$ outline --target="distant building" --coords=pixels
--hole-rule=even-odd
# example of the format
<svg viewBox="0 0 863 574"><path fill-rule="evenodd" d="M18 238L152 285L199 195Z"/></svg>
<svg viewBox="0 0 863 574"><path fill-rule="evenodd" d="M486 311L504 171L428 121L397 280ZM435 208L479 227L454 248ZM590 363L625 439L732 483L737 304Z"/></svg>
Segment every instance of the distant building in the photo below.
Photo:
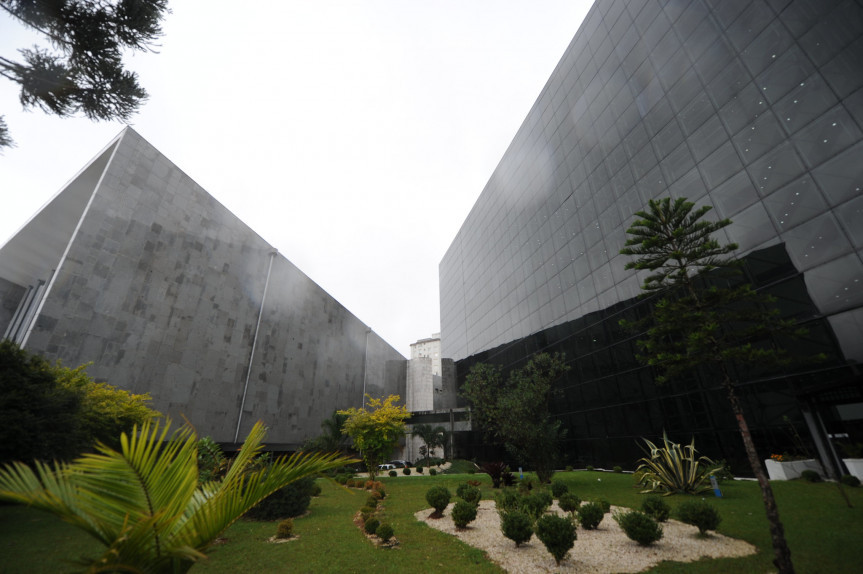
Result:
<svg viewBox="0 0 863 574"><path fill-rule="evenodd" d="M374 396L405 395L406 359L129 127L92 160L0 250L0 332L30 351L71 366L92 362L87 371L97 379L137 393L151 392L154 407L180 424L187 418L201 434L223 443L240 442L258 419L269 426L267 445L276 449L293 449L321 432L320 423L336 409L362 406L364 392Z"/></svg>
<svg viewBox="0 0 863 574"><path fill-rule="evenodd" d="M423 443L418 437L412 434L413 427L418 424L429 424L433 427L441 426L449 432L462 432L470 429L469 414L464 408L458 408L455 387L455 365L451 359L442 359L440 333L435 333L429 338L421 339L411 345L411 357L407 366L406 405L412 416L408 423L409 431L403 457L412 462L421 457L419 450ZM441 457L444 453L438 448L436 455Z"/></svg>
<svg viewBox="0 0 863 574"><path fill-rule="evenodd" d="M656 387L651 370L636 360L635 338L619 329L618 321L647 313L649 302L637 299L643 276L623 269L629 258L619 255L635 213L659 196L686 197L698 206L712 205L711 216L734 220L717 238L738 243L750 282L777 297L780 313L810 330L806 338L790 345L792 352L824 352L830 359L817 365L799 365L779 373L743 373L740 390L755 441L763 456L794 450L793 431L807 438L807 447L835 472L843 472L836 448L841 440L863 442L863 172L863 8L860 3L820 0L727 2L723 0L604 0L593 5L440 263L442 355L455 360L460 383L473 363L488 361L510 370L540 351L565 353L572 370L559 382L561 395L552 408L568 432L564 445L568 464L631 468L642 454L636 445L642 436L657 437L665 430L680 443L695 437L697 448L715 458L726 458L738 473L748 468L736 424L721 390L705 372L693 380ZM476 436L472 453L483 457L484 442Z"/></svg>

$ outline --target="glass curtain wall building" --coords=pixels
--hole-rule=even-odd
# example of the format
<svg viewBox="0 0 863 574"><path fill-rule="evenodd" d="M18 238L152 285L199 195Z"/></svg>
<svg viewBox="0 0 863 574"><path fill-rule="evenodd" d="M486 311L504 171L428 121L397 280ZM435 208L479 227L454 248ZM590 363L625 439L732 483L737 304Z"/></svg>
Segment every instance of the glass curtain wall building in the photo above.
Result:
<svg viewBox="0 0 863 574"><path fill-rule="evenodd" d="M644 276L623 269L629 258L619 255L634 216L650 199L671 196L714 207L709 216L734 221L716 238L739 243L747 280L777 296L781 312L810 329L804 340L786 344L827 354L827 361L773 372L742 373L741 395L761 454L807 449L841 472L836 439L863 441L861 377L858 366L863 354L863 9L856 1L607 0L593 6L440 263L442 355L456 360L459 381L478 360L514 368L538 351L565 352L572 370L558 383L563 393L553 408L568 430L565 448L569 462L629 468L642 455L636 443L641 436L656 437L665 430L680 443L695 435L697 448L712 457L729 459L739 472L748 467L727 401L707 372L658 388L651 371L635 361L635 337L620 330L617 321L649 312L650 300L637 299Z"/></svg>

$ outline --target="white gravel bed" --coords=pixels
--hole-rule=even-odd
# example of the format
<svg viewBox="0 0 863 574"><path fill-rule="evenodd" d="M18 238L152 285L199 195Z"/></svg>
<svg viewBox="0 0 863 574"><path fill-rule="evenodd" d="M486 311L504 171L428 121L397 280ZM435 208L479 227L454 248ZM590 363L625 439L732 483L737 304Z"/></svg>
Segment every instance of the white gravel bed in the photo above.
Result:
<svg viewBox="0 0 863 574"><path fill-rule="evenodd" d="M697 528L672 520L662 524L664 534L662 539L650 546L644 547L627 538L610 514L606 514L596 530L585 530L579 526L574 547L559 566L534 534L529 542L518 547L501 533L500 522L494 501L482 500L476 518L465 530L457 530L451 518L452 503L446 510L442 519L430 519L433 509L429 508L416 513L415 517L431 527L456 536L465 543L485 551L490 559L510 573L562 572L600 574L641 572L665 560L689 562L705 557L712 558L745 556L756 552L756 548L747 542L712 533L706 538L699 537ZM562 514L555 501L552 511ZM627 510L612 506L612 512Z"/></svg>

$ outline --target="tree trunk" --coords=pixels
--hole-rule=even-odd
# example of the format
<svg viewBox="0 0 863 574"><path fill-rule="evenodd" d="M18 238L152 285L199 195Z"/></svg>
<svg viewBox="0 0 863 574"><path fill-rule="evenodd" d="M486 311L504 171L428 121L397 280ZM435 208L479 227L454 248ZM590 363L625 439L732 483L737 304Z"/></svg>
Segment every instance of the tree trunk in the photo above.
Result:
<svg viewBox="0 0 863 574"><path fill-rule="evenodd" d="M733 411L736 418L750 464L760 487L768 521L775 557L773 562L780 574L793 574L794 570L791 558L791 553L786 541L783 527L773 493L762 466L761 461L754 446L748 426L743 413L742 407L727 373L724 382Z"/></svg>

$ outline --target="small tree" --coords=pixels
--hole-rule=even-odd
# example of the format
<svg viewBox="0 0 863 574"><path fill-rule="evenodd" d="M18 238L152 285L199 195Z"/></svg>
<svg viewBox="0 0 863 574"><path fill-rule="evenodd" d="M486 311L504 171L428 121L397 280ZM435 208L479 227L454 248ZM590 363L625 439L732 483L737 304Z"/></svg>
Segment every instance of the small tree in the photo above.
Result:
<svg viewBox="0 0 863 574"><path fill-rule="evenodd" d="M534 356L523 368L512 370L504 383L500 367L479 363L471 368L461 394L471 403L474 416L478 424L491 439L502 442L509 452L518 459L531 463L541 482L549 482L558 457L558 442L562 435L560 421L553 418L550 412L550 404L554 396L553 382L568 370L563 355L542 353Z"/></svg>
<svg viewBox="0 0 863 574"><path fill-rule="evenodd" d="M405 434L405 422L410 416L405 406L400 406L396 404L401 398L397 395L391 395L385 399L376 399L366 394L368 408L340 410L339 414L347 416L342 432L353 439L354 446L360 452L368 470L371 481L377 476L378 465L388 459L398 441Z"/></svg>
<svg viewBox="0 0 863 574"><path fill-rule="evenodd" d="M346 447L346 438L342 431L345 423L347 420L348 416L337 411L333 411L330 417L321 422L321 426L323 433L317 437L307 440L303 447L304 450L309 451L313 450L318 451L330 452L341 451Z"/></svg>
<svg viewBox="0 0 863 574"><path fill-rule="evenodd" d="M734 271L736 264L728 255L738 248L736 244L721 245L710 235L731 224L729 219L713 222L701 220L711 208L706 206L694 211L694 205L683 198L650 200L648 210L635 213L639 217L626 232L631 236L620 253L639 257L625 268L650 271L641 289L658 292L660 296L647 320L646 330L637 344L642 352L637 358L658 369L657 384L701 366L718 374L737 422L752 470L760 486L772 537L775 556L774 563L782 574L793 572L793 566L773 494L752 439L736 389L737 382L731 365L756 366L788 362L787 352L766 343L774 332L796 333L793 323L779 319L773 298L755 291L746 283L727 281L721 285L711 285L703 273L716 270Z"/></svg>
<svg viewBox="0 0 863 574"><path fill-rule="evenodd" d="M438 444L437 430L430 425L424 423L413 426L413 433L420 437L424 444L424 445L420 447L420 453L424 454L430 458L433 457L434 450Z"/></svg>

